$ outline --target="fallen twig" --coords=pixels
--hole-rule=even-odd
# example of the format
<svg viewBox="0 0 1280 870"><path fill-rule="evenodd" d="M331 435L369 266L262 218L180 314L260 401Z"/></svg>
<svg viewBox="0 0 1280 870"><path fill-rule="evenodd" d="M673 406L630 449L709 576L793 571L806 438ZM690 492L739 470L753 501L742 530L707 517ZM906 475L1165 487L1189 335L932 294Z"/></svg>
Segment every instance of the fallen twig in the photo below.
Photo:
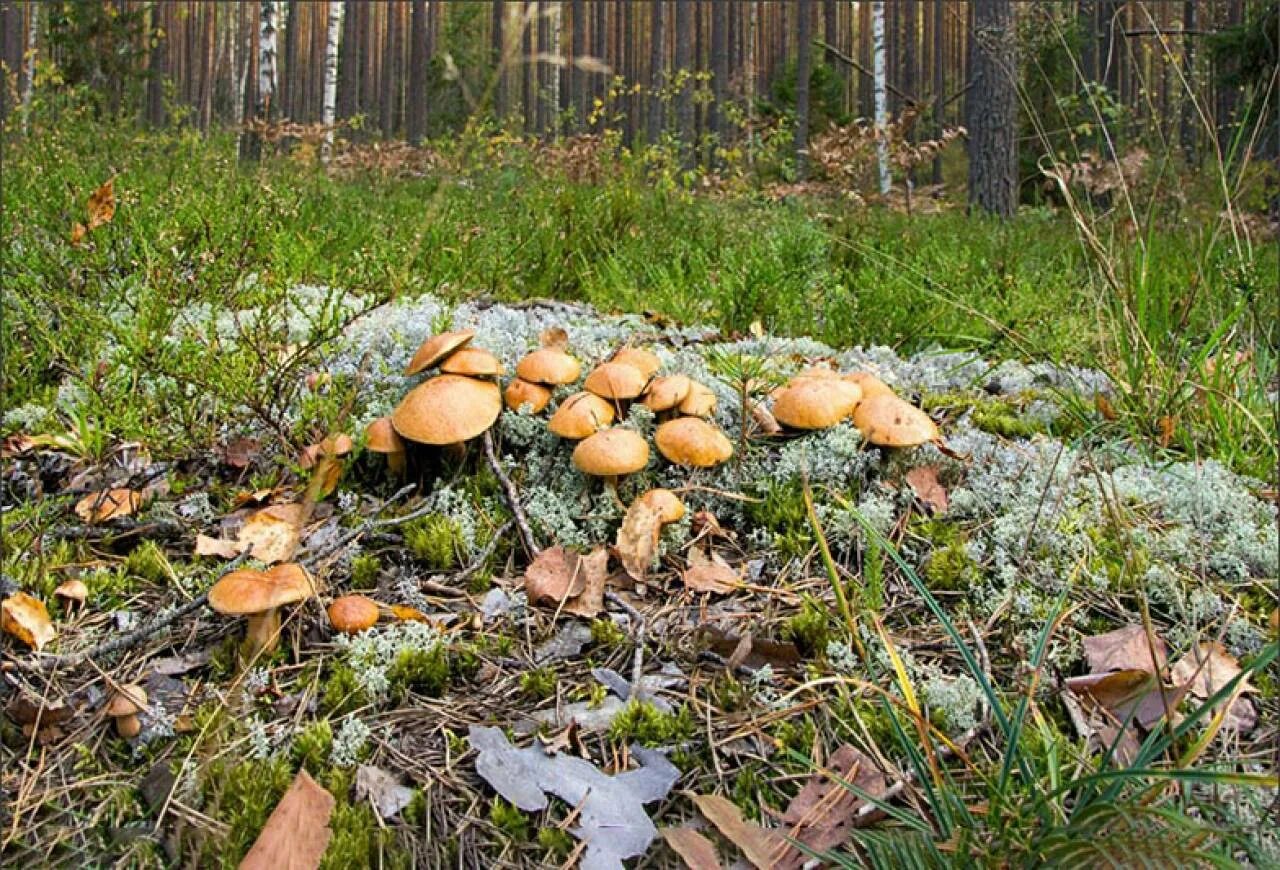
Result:
<svg viewBox="0 0 1280 870"><path fill-rule="evenodd" d="M520 502L518 493L514 484L502 468L496 454L491 430L487 430L483 437L484 452L489 465L499 482L520 534L523 543L530 556L535 558L542 551L537 545L527 517Z"/></svg>
<svg viewBox="0 0 1280 870"><path fill-rule="evenodd" d="M646 620L641 612L620 596L613 592L607 590L604 596L606 600L615 604L624 610L630 618L633 626L633 638L636 646L632 672L632 697L638 701L643 701L644 690L642 682L643 668L643 655L646 625Z"/></svg>

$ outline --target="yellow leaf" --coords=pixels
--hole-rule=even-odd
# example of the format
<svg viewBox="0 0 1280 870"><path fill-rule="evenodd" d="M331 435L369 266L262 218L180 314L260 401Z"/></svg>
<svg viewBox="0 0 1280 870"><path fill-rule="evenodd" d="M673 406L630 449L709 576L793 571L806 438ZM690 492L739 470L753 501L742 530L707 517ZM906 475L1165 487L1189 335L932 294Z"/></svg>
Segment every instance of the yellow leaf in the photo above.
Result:
<svg viewBox="0 0 1280 870"><path fill-rule="evenodd" d="M23 592L17 592L4 600L0 607L0 628L38 651L55 638L56 632L43 602Z"/></svg>
<svg viewBox="0 0 1280 870"><path fill-rule="evenodd" d="M110 178L90 195L87 203L88 221L87 230L91 231L99 226L111 222L114 216L116 205L114 193L114 178Z"/></svg>
<svg viewBox="0 0 1280 870"><path fill-rule="evenodd" d="M141 507L142 499L141 493L125 488L115 488L88 494L75 505L74 512L84 521L91 524L99 523L118 517L128 516L134 513Z"/></svg>

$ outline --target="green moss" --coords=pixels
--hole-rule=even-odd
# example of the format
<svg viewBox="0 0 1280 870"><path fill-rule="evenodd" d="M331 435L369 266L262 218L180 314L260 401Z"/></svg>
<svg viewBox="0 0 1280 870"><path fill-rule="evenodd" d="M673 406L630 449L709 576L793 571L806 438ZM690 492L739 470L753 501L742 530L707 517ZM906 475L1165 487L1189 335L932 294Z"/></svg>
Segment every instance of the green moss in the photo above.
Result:
<svg viewBox="0 0 1280 870"><path fill-rule="evenodd" d="M227 825L226 835L203 838L198 845L198 866L235 867L251 847L272 811L291 783L294 773L286 759L276 758L264 761L243 761L237 764L225 759L215 759L207 762L203 772L201 797L202 811Z"/></svg>
<svg viewBox="0 0 1280 870"><path fill-rule="evenodd" d="M387 672L392 698L403 699L408 692L412 691L431 697L438 697L449 686L450 668L447 653L443 644L438 644L429 650L405 649L399 652Z"/></svg>
<svg viewBox="0 0 1280 870"><path fill-rule="evenodd" d="M918 521L912 526L913 533L927 540L932 547L923 567L923 576L931 589L942 591L964 591L974 587L981 581L982 573L980 565L971 558L966 550L967 532L957 524L942 518L937 517Z"/></svg>
<svg viewBox="0 0 1280 870"><path fill-rule="evenodd" d="M343 870L354 867L407 868L412 866L411 856L396 843L395 830L380 826L372 808L365 803L354 804L342 799L335 806L330 821L332 836L320 864L321 870Z"/></svg>
<svg viewBox="0 0 1280 870"><path fill-rule="evenodd" d="M651 705L632 701L627 704L614 719L608 731L609 738L620 743L637 742L645 746L653 747L677 743L691 738L696 731L696 724L688 707L683 707L674 712L664 713Z"/></svg>
<svg viewBox="0 0 1280 870"><path fill-rule="evenodd" d="M983 431L1009 438L1028 438L1036 434L1052 432L1052 428L1042 421L1026 417L1022 413L1031 400L1036 397L1032 394L1010 397L989 397L964 393L942 393L922 396L922 406L927 412L943 411L956 416L968 411L973 425Z"/></svg>
<svg viewBox="0 0 1280 870"><path fill-rule="evenodd" d="M382 567L380 558L372 554L362 553L353 558L351 568L351 584L354 589L371 589L376 588Z"/></svg>
<svg viewBox="0 0 1280 870"><path fill-rule="evenodd" d="M327 763L331 753L333 736L330 721L325 718L312 723L302 730L294 739L291 752L294 763L298 766L310 770L317 770Z"/></svg>
<svg viewBox="0 0 1280 870"><path fill-rule="evenodd" d="M768 779L755 764L747 764L738 769L733 777L729 798L743 813L744 817L755 820L761 820L760 797L766 797L775 790L770 786Z"/></svg>
<svg viewBox="0 0 1280 870"><path fill-rule="evenodd" d="M130 552L125 561L125 570L129 574L157 584L168 583L177 577L174 570L162 549L153 541L147 540Z"/></svg>
<svg viewBox="0 0 1280 870"><path fill-rule="evenodd" d="M563 829L555 827L543 827L538 830L537 837L538 844L546 851L548 858L552 859L553 863L561 863L572 851L574 847L574 840L570 834Z"/></svg>
<svg viewBox="0 0 1280 870"><path fill-rule="evenodd" d="M528 841L530 836L528 817L520 810L500 797L496 796L491 801L488 817L490 821L499 832L515 843L522 844Z"/></svg>
<svg viewBox="0 0 1280 870"><path fill-rule="evenodd" d="M795 719L784 720L777 725L773 732L773 737L776 744L784 753L789 750L806 754L811 751L817 732L817 727L811 717L806 715Z"/></svg>
<svg viewBox="0 0 1280 870"><path fill-rule="evenodd" d="M521 692L527 697L534 700L543 700L551 697L555 694L557 683L557 677L554 669L548 666L545 666L530 670L521 675L519 682Z"/></svg>
<svg viewBox="0 0 1280 870"><path fill-rule="evenodd" d="M762 495L760 501L747 503L745 509L748 519L754 524L769 530L773 536L773 544L782 558L798 558L809 552L813 545L814 539L803 497L803 491L799 482L791 481L784 484L768 486Z"/></svg>
<svg viewBox="0 0 1280 870"><path fill-rule="evenodd" d="M351 713L367 704L370 700L360 683L354 670L345 664L337 663L333 667L329 677L325 682L321 695L321 708L330 715L339 716Z"/></svg>
<svg viewBox="0 0 1280 870"><path fill-rule="evenodd" d="M432 570L447 570L459 565L459 554L464 552L465 546L460 527L454 520L439 514L432 514L404 525L404 539L406 545L415 558L423 562Z"/></svg>
<svg viewBox="0 0 1280 870"><path fill-rule="evenodd" d="M607 649L622 647L627 641L627 635L612 619L596 619L590 624L592 642Z"/></svg>
<svg viewBox="0 0 1280 870"><path fill-rule="evenodd" d="M781 636L785 639L792 641L805 656L812 656L824 651L830 638L831 614L827 607L817 599L807 595L802 598L800 609L785 622L781 630Z"/></svg>

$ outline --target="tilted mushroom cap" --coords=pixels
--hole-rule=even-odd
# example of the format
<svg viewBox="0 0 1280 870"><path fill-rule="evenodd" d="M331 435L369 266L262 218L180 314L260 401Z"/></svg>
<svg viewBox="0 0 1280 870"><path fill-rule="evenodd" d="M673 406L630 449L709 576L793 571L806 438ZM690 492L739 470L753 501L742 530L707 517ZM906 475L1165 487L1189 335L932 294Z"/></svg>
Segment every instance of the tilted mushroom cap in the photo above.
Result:
<svg viewBox="0 0 1280 870"><path fill-rule="evenodd" d="M585 438L602 428L611 424L615 416L613 406L607 401L592 393L583 391L575 394L562 402L550 419L548 427L551 432L559 437L574 440Z"/></svg>
<svg viewBox="0 0 1280 870"><path fill-rule="evenodd" d="M379 615L378 604L363 595L352 594L339 597L330 604L327 611L330 622L335 630L346 633L357 633L371 627L377 622Z"/></svg>
<svg viewBox="0 0 1280 870"><path fill-rule="evenodd" d="M892 388L879 378L867 372L852 372L842 376L843 380L857 384L861 389L864 400L881 394L894 395Z"/></svg>
<svg viewBox="0 0 1280 870"><path fill-rule="evenodd" d="M390 417L386 416L374 420L365 428L367 450L379 453L400 453L405 451L407 445L395 430Z"/></svg>
<svg viewBox="0 0 1280 870"><path fill-rule="evenodd" d="M480 377L497 376L504 373L504 369L499 359L489 351L480 348L466 347L455 352L449 356L441 363L440 370L447 373Z"/></svg>
<svg viewBox="0 0 1280 870"><path fill-rule="evenodd" d="M418 348L405 371L405 375L412 375L438 364L449 355L461 348L471 341L475 334L473 329L454 332L448 332L430 337Z"/></svg>
<svg viewBox="0 0 1280 870"><path fill-rule="evenodd" d="M579 361L562 350L552 347L543 347L529 353L518 362L515 373L524 380L539 384L562 385L575 382L580 375L581 367Z"/></svg>
<svg viewBox="0 0 1280 870"><path fill-rule="evenodd" d="M266 571L243 569L231 572L220 579L209 591L208 603L216 611L225 615L256 615L284 605L304 600L312 595L313 585L304 568L295 563L285 563L277 565Z"/></svg>
<svg viewBox="0 0 1280 870"><path fill-rule="evenodd" d="M733 448L727 437L712 425L697 417L683 417L660 424L655 433L655 442L661 454L669 461L678 465L698 467L708 467L720 464L732 456Z"/></svg>
<svg viewBox="0 0 1280 870"><path fill-rule="evenodd" d="M114 717L135 715L143 710L148 702L148 696L143 687L135 684L122 684L111 696L105 710L106 715Z"/></svg>
<svg viewBox="0 0 1280 870"><path fill-rule="evenodd" d="M854 423L868 441L878 446L895 447L911 447L939 439L939 432L935 423L924 412L898 397L890 394L879 394L863 401L854 412Z"/></svg>
<svg viewBox="0 0 1280 870"><path fill-rule="evenodd" d="M689 392L676 408L682 414L697 417L708 417L714 412L717 402L716 394L709 388L697 381L692 381Z"/></svg>
<svg viewBox="0 0 1280 870"><path fill-rule="evenodd" d="M686 514L686 508L681 499L668 489L662 488L655 488L644 493L638 500L659 513L660 521L664 524L678 521Z"/></svg>
<svg viewBox="0 0 1280 870"><path fill-rule="evenodd" d="M460 443L480 435L492 426L501 412L502 398L497 384L457 375L445 374L430 379L411 390L392 413L392 423L402 437L416 442L434 445L446 445Z"/></svg>
<svg viewBox="0 0 1280 870"><path fill-rule="evenodd" d="M775 401L772 412L778 422L789 427L808 430L828 428L851 414L861 399L861 389L855 384L838 379L810 378L797 381L782 391Z"/></svg>
<svg viewBox="0 0 1280 870"><path fill-rule="evenodd" d="M599 431L579 443L573 451L573 463L580 471L591 476L610 477L633 473L644 468L649 460L649 447L643 436L630 429L612 428Z"/></svg>
<svg viewBox="0 0 1280 870"><path fill-rule="evenodd" d="M633 399L642 393L649 378L639 370L628 363L614 362L606 362L593 370L586 378L583 386L589 391L606 399Z"/></svg>
<svg viewBox="0 0 1280 870"><path fill-rule="evenodd" d="M511 410L515 411L526 405L530 406L533 413L537 414L544 410L549 403L552 396L552 390L540 384L536 384L516 377L508 385L504 393L504 399L507 407Z"/></svg>
<svg viewBox="0 0 1280 870"><path fill-rule="evenodd" d="M82 603L86 601L88 596L89 591L87 586L81 579L69 579L60 584L54 591L54 596L68 602Z"/></svg>
<svg viewBox="0 0 1280 870"><path fill-rule="evenodd" d="M637 347L624 347L612 356L609 362L625 364L637 369L643 375L646 380L652 377L661 367L661 360L651 352Z"/></svg>
<svg viewBox="0 0 1280 870"><path fill-rule="evenodd" d="M650 384L645 394L643 402L646 407L656 412L665 411L675 407L686 398L692 386L692 380L687 376L679 374L655 378Z"/></svg>

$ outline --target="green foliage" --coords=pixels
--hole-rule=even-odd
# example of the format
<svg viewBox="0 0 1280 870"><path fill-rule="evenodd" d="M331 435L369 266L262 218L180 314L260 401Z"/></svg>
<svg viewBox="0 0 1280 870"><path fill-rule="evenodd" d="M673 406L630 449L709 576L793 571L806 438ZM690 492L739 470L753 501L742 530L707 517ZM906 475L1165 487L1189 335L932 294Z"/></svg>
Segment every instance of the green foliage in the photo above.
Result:
<svg viewBox="0 0 1280 870"><path fill-rule="evenodd" d="M521 692L529 698L536 701L543 700L554 696L557 684L555 669L547 665L524 672L520 677L519 684Z"/></svg>
<svg viewBox="0 0 1280 870"><path fill-rule="evenodd" d="M176 576L173 568L162 549L155 541L147 540L131 551L126 559L124 567L127 573L155 584L166 584L172 581Z"/></svg>
<svg viewBox="0 0 1280 870"><path fill-rule="evenodd" d="M543 827L538 829L537 840L538 844L545 850L549 858L556 863L561 863L572 851L575 845L574 839L566 830L556 827Z"/></svg>
<svg viewBox="0 0 1280 870"><path fill-rule="evenodd" d="M376 588L382 567L380 559L375 555L367 553L359 553L352 559L351 568L351 584L353 589L364 590Z"/></svg>
<svg viewBox="0 0 1280 870"><path fill-rule="evenodd" d="M354 804L341 797L336 804L330 820L332 837L320 863L321 870L342 870L353 867L382 867L407 869L413 866L411 856L396 844L395 829L380 826L372 808L365 802ZM345 795L347 790L340 792Z"/></svg>
<svg viewBox="0 0 1280 870"><path fill-rule="evenodd" d="M459 554L465 550L465 543L461 529L455 520L439 514L432 514L404 525L404 536L405 544L413 555L433 570L446 570L456 566L459 561Z"/></svg>
<svg viewBox="0 0 1280 870"><path fill-rule="evenodd" d="M340 716L351 713L369 703L369 699L354 670L345 664L335 663L321 693L321 708L327 713L333 716Z"/></svg>
<svg viewBox="0 0 1280 870"><path fill-rule="evenodd" d="M527 842L530 836L530 822L525 813L499 796L494 796L491 802L488 816L490 821L498 830L503 835L515 843L520 844Z"/></svg>
<svg viewBox="0 0 1280 870"><path fill-rule="evenodd" d="M940 517L922 518L912 525L912 532L930 543L930 551L923 567L923 576L931 589L952 592L965 591L976 585L981 579L982 574L980 566L970 557L966 548L967 537L959 523Z"/></svg>
<svg viewBox="0 0 1280 870"><path fill-rule="evenodd" d="M393 698L402 699L409 690L432 697L438 697L449 684L450 668L445 646L439 643L429 650L405 649L398 653L387 674Z"/></svg>
<svg viewBox="0 0 1280 870"><path fill-rule="evenodd" d="M745 510L748 518L753 524L771 531L774 545L783 559L800 557L809 552L815 541L806 510L800 482L793 480L779 484L767 484L759 502L747 503Z"/></svg>
<svg viewBox="0 0 1280 870"><path fill-rule="evenodd" d="M657 747L690 739L696 731L696 723L688 707L682 707L672 713L665 713L649 704L631 701L621 710L611 724L608 733L609 738L617 743L637 742L644 746Z"/></svg>
<svg viewBox="0 0 1280 870"><path fill-rule="evenodd" d="M291 749L294 764L299 768L314 771L321 770L328 763L333 742L333 733L329 719L320 719L311 723L294 737Z"/></svg>
<svg viewBox="0 0 1280 870"><path fill-rule="evenodd" d="M593 620L590 627L592 642L602 647L609 648L616 648L625 644L627 640L626 634L612 619L601 619Z"/></svg>
<svg viewBox="0 0 1280 870"><path fill-rule="evenodd" d="M203 811L229 825L225 836L204 838L199 845L201 866L235 867L256 839L270 814L291 783L294 773L286 759L276 758L270 760L237 762L223 758L210 761L202 773L202 799Z"/></svg>
<svg viewBox="0 0 1280 870"><path fill-rule="evenodd" d="M794 614L787 619L781 630L781 637L794 642L803 655L811 657L824 651L830 638L830 623L832 615L824 604L811 596L805 595L802 600L800 607Z"/></svg>
<svg viewBox="0 0 1280 870"><path fill-rule="evenodd" d="M70 2L63 1L42 4L46 10L45 35L49 45L58 56L59 71L64 84L77 90L81 99L87 99L98 114L116 114L128 105L136 105L143 85L148 77L144 63L145 47L158 36L148 28L146 8L119 4Z"/></svg>

